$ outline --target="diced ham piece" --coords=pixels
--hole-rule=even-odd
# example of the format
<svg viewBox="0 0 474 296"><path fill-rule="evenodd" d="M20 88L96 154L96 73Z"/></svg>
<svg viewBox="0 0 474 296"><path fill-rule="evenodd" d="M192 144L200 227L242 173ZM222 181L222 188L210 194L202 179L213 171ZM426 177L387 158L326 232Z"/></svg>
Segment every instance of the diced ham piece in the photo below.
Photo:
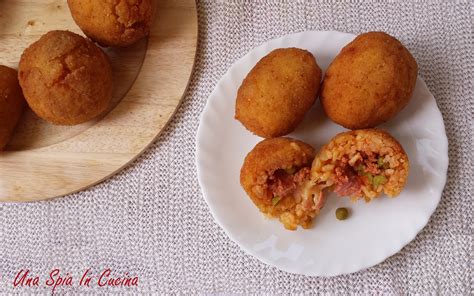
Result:
<svg viewBox="0 0 474 296"><path fill-rule="evenodd" d="M269 188L273 193L275 195L282 197L292 194L296 190L298 185L300 185L307 180L309 180L311 171L309 167L305 167L300 169L296 174L292 175L283 170L276 170L273 175L269 177L270 182L269 183Z"/></svg>
<svg viewBox="0 0 474 296"><path fill-rule="evenodd" d="M294 180L297 184L301 184L306 181L310 179L310 177L311 171L309 167L305 167L300 170L294 175Z"/></svg>
<svg viewBox="0 0 474 296"><path fill-rule="evenodd" d="M364 161L365 165L365 171L370 173L374 175L376 175L380 173L381 171L378 167L376 163L372 162L368 161L370 160L366 160Z"/></svg>
<svg viewBox="0 0 474 296"><path fill-rule="evenodd" d="M270 178L271 183L270 181L269 187L275 196L279 196L282 197L288 195L293 192L296 188L296 184L292 175L290 175L284 171L282 170L277 170Z"/></svg>
<svg viewBox="0 0 474 296"><path fill-rule="evenodd" d="M334 190L338 195L343 196L349 196L360 191L361 189L361 181L359 177L355 172L350 166L347 165L343 167L339 166L335 168L335 178L334 182L336 185Z"/></svg>

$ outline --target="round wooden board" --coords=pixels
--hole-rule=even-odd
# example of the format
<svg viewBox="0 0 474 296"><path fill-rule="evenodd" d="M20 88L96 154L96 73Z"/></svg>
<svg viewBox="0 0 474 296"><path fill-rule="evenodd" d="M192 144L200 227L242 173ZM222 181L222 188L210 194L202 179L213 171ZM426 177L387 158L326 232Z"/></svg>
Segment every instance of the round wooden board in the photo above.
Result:
<svg viewBox="0 0 474 296"><path fill-rule="evenodd" d="M110 177L139 156L156 138L175 112L185 92L192 72L197 46L198 27L196 5L193 0L158 0L157 16L149 38L127 49L106 49L114 70L114 94L113 103L108 113L95 121L72 127L52 125L36 117L31 110L26 110L6 151L0 153L0 201L37 201L66 195L85 189ZM83 34L72 20L66 0L49 1L21 0L2 0L0 4L0 64L16 68L22 52L28 45L50 30L61 29Z"/></svg>

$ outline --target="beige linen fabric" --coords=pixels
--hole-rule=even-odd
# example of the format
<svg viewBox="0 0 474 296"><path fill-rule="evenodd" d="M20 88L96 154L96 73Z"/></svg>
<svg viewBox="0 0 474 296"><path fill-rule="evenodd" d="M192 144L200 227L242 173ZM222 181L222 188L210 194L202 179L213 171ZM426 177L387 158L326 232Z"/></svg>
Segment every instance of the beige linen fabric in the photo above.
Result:
<svg viewBox="0 0 474 296"><path fill-rule="evenodd" d="M12 288L13 277L21 269L28 268L44 282L52 268L60 268L62 273L73 273L74 286L56 289L58 293L95 292L137 293L156 292L164 294L180 292L186 294L205 293L284 294L319 293L324 294L423 294L466 295L472 293L472 250L473 137L472 128L473 106L472 1L361 2L357 1L230 1L207 1L198 1L200 33L196 67L183 102L174 118L154 145L129 167L107 181L86 191L56 200L24 204L0 204L0 293L50 293L51 288ZM201 113L208 97L221 77L233 63L254 47L272 38L305 30L333 30L356 33L374 30L386 31L400 39L412 52L419 64L420 74L435 97L444 118L448 137L450 161L447 184L440 203L426 228L403 250L379 265L354 274L328 278L308 277L286 273L265 265L239 249L214 221L200 191L195 168L195 139ZM108 267L119 277L127 273L139 276L139 288L82 288L77 286L78 277L89 267L96 274Z"/></svg>

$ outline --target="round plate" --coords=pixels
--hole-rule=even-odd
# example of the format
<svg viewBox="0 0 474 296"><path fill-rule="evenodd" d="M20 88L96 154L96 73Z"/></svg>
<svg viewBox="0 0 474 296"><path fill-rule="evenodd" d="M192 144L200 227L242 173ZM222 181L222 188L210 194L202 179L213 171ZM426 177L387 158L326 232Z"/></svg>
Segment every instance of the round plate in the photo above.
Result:
<svg viewBox="0 0 474 296"><path fill-rule="evenodd" d="M369 203L361 201L353 203L347 198L337 197L333 194L328 195L328 200L320 215L315 218L313 228L306 230L288 231L275 219L266 219L253 204L239 184L240 169L245 156L261 139L247 131L234 117L235 101L238 88L248 72L261 58L275 48L294 47L306 49L313 53L322 69L325 70L344 45L350 42L356 35L337 32L302 32L270 41L254 49L234 64L223 77L210 97L203 112L197 138L197 164L199 181L205 198L214 217L231 239L247 252L263 262L285 271L307 275L330 276L355 272L374 265L394 254L411 241L426 224L439 202L446 179L448 162L447 141L442 117L434 99L423 81L419 77L412 99L406 108L387 124L380 127L387 130L398 139L405 149L410 159L410 174L406 187L398 197L393 199L384 196ZM318 149L338 133L345 130L325 117L318 100L298 129L288 136L307 142ZM335 218L335 209L342 206L350 208L352 213L348 220L340 221Z"/></svg>
<svg viewBox="0 0 474 296"><path fill-rule="evenodd" d="M65 195L84 189L101 181L112 175L139 156L158 135L174 113L187 87L194 63L197 43L197 15L195 2L191 0L159 0L156 19L149 37L126 49L104 49L110 58L114 74L114 87L113 102L105 115L93 121L75 126L55 126L40 119L30 110L26 110L6 151L0 154L0 201L29 201L46 199ZM47 4L40 1L26 1L6 0L0 2L0 64L16 68L23 50L43 34L51 30L68 30L82 34L72 19L66 0L51 1Z"/></svg>

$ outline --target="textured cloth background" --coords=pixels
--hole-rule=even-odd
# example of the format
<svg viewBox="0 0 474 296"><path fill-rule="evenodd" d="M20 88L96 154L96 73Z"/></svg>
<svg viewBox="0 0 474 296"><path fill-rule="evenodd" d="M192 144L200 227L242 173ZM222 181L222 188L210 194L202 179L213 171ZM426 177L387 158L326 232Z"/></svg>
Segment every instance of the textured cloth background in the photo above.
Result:
<svg viewBox="0 0 474 296"><path fill-rule="evenodd" d="M51 201L23 204L0 204L0 292L51 292L50 288L12 289L14 275L22 268L28 268L43 281L54 267L70 273L76 278L88 267L95 273L109 267L117 277L127 273L140 276L139 288L124 289L82 288L78 287L59 289L60 292L110 292L213 293L220 292L243 293L301 293L306 292L332 294L346 293L363 294L417 294L472 295L473 288L472 267L472 242L473 138L472 127L473 107L472 2L451 2L431 1L398 3L361 2L267 1L198 1L200 33L196 65L189 89L176 115L157 142L131 166L109 180L84 192ZM402 251L377 266L354 274L329 278L308 277L289 274L263 264L241 251L238 246L229 240L213 219L203 198L197 181L195 163L195 138L201 113L208 97L220 78L234 62L254 47L269 39L304 30L333 30L356 33L372 30L382 30L399 38L411 51L418 62L421 75L434 95L443 115L449 140L449 175L441 202L426 228Z"/></svg>

